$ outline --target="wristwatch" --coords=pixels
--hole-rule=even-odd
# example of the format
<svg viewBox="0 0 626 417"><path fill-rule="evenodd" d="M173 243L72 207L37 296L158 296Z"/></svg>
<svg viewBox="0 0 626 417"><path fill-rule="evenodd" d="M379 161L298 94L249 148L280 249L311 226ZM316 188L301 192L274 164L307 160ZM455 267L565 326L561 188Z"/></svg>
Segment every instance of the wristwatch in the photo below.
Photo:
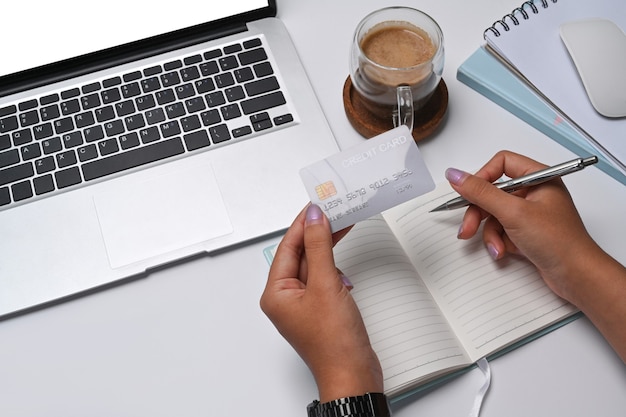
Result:
<svg viewBox="0 0 626 417"><path fill-rule="evenodd" d="M381 393L368 393L361 396L346 397L323 403L316 400L307 406L307 411L308 417L390 417L391 415L389 404L385 395Z"/></svg>

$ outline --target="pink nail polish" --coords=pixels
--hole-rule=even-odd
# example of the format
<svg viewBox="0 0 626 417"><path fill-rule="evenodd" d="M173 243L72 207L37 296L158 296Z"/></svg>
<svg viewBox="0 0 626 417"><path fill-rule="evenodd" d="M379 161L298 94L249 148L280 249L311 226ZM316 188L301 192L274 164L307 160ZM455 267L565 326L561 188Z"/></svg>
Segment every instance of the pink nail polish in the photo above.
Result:
<svg viewBox="0 0 626 417"><path fill-rule="evenodd" d="M487 244L487 249L491 257L495 260L497 260L499 256L499 252L496 247L491 244Z"/></svg>
<svg viewBox="0 0 626 417"><path fill-rule="evenodd" d="M466 172L459 170L455 168L448 168L445 173L445 176L448 181L455 185L461 185L461 184L468 175Z"/></svg>
<svg viewBox="0 0 626 417"><path fill-rule="evenodd" d="M324 214L323 213L320 208L320 207L315 204L311 204L307 209L305 223L308 225L322 223Z"/></svg>
<svg viewBox="0 0 626 417"><path fill-rule="evenodd" d="M342 274L340 274L340 278L345 286L350 290L351 289L354 287L348 277Z"/></svg>

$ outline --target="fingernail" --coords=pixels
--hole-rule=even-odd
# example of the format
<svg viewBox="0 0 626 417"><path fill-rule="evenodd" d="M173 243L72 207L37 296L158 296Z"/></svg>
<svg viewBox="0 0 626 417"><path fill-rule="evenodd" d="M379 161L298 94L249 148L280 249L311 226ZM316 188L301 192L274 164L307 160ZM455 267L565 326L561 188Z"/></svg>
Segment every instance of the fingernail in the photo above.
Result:
<svg viewBox="0 0 626 417"><path fill-rule="evenodd" d="M307 209L306 213L306 217L305 221L306 225L318 224L323 222L323 217L324 215L320 208L315 204L311 204Z"/></svg>
<svg viewBox="0 0 626 417"><path fill-rule="evenodd" d="M499 252L495 246L491 244L487 244L487 248L488 252L490 255L494 260L497 260L499 256Z"/></svg>
<svg viewBox="0 0 626 417"><path fill-rule="evenodd" d="M348 277L343 274L340 274L340 278L345 286L350 290L353 288L353 284L351 282Z"/></svg>
<svg viewBox="0 0 626 417"><path fill-rule="evenodd" d="M460 185L469 174L463 171L453 168L448 168L445 173L445 176L448 181L455 185Z"/></svg>
<svg viewBox="0 0 626 417"><path fill-rule="evenodd" d="M457 234L457 239L461 239L461 237L463 230L463 225L462 223L459 227Z"/></svg>

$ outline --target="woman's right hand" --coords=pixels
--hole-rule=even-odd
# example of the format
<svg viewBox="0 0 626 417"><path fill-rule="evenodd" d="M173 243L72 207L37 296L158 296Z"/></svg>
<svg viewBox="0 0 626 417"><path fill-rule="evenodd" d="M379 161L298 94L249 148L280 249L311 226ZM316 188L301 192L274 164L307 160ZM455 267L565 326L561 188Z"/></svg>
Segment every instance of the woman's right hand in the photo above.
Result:
<svg viewBox="0 0 626 417"><path fill-rule="evenodd" d="M491 184L503 175L515 178L546 168L543 164L521 155L506 151L500 151L474 175L450 167L446 172L446 177L456 191L473 204L466 211L458 236L462 239L468 239L476 234L481 223L484 219L483 240L493 259L499 259L509 253L525 256L536 266L546 283L556 294L577 306L591 319L626 362L626 269L602 250L589 235L575 207L568 190L560 179L555 179L540 185L510 193L501 190Z"/></svg>

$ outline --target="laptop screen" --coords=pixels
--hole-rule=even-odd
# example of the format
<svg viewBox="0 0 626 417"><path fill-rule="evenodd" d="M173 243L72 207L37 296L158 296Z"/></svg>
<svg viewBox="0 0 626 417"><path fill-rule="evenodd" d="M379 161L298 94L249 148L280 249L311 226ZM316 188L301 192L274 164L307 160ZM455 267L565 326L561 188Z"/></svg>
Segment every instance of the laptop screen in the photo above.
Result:
<svg viewBox="0 0 626 417"><path fill-rule="evenodd" d="M3 1L2 10L2 23L0 27L0 37L2 44L0 51L0 77L17 72L115 46L242 13L267 7L269 0L232 0L216 1L212 0L175 2L165 3L146 0L108 0L104 2L94 2L75 0L39 0L35 1Z"/></svg>

